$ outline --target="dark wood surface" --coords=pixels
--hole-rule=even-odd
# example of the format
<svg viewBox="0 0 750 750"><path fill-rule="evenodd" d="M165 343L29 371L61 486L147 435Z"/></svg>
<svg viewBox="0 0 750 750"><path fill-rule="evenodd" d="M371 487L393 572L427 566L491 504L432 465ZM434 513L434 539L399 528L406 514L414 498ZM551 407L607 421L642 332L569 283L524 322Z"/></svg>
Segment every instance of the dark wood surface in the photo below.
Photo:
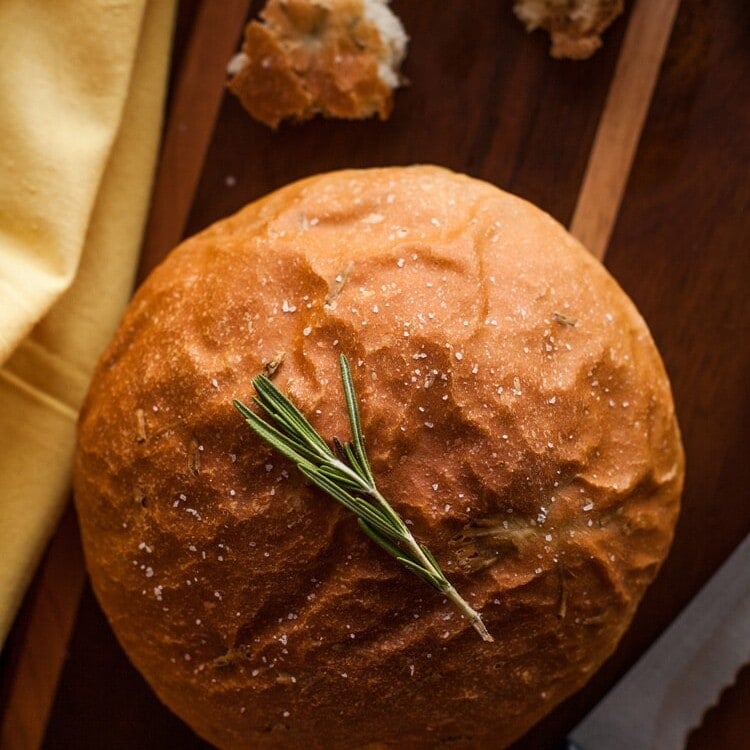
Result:
<svg viewBox="0 0 750 750"><path fill-rule="evenodd" d="M745 381L750 368L748 283L750 272L750 6L742 0L682 0L605 262L639 307L651 327L671 376L689 464L684 506L672 554L649 592L620 648L586 688L559 707L515 746L516 750L559 748L563 737L651 643L750 529L749 394ZM185 231L192 233L259 196L300 176L341 167L434 162L480 177L532 200L567 225L571 218L628 19L625 15L607 32L603 49L587 62L552 61L548 56L544 35L526 35L510 13L508 3L453 0L429 3L393 0L413 40L404 70L412 85L398 93L393 117L387 122L346 123L319 120L273 132L249 119L232 97L224 97ZM83 600L46 736L45 748L200 748L206 746L158 702L119 648L88 588ZM690 750L730 750L750 746L750 722L742 708L750 703L750 676L747 669L688 742ZM182 4L175 58L179 62L197 2ZM143 261L146 270L159 260L165 248L154 248Z"/></svg>

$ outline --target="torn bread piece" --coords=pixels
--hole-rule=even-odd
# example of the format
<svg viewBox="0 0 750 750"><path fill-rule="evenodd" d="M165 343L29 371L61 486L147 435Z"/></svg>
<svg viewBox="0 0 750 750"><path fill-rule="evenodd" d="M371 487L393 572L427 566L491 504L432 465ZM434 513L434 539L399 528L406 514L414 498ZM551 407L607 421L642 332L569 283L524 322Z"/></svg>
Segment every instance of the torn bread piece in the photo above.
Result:
<svg viewBox="0 0 750 750"><path fill-rule="evenodd" d="M541 27L551 34L551 56L556 58L587 59L602 45L601 34L623 10L623 0L516 0L514 7L515 14L525 25L528 32Z"/></svg>
<svg viewBox="0 0 750 750"><path fill-rule="evenodd" d="M246 28L242 50L228 64L229 88L253 117L275 129L283 119L307 120L318 114L333 118L362 119L377 115L384 120L390 115L393 104L393 90L403 82L398 69L406 54L408 39L401 23L388 7L388 0L269 0L261 14L262 22L252 20Z"/></svg>

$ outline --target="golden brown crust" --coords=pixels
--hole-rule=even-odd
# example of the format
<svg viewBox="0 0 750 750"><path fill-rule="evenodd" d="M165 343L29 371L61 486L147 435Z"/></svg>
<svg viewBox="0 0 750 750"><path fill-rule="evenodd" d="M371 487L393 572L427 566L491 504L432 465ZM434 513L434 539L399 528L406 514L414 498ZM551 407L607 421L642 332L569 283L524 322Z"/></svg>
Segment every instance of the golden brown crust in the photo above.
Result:
<svg viewBox="0 0 750 750"><path fill-rule="evenodd" d="M601 34L623 12L623 0L515 0L514 11L517 17L525 24L528 32L541 27L550 33L551 41L551 56L557 58L587 59L602 45Z"/></svg>
<svg viewBox="0 0 750 750"><path fill-rule="evenodd" d="M647 327L616 283L556 222L530 204L476 180L430 166L332 173L289 185L180 245L139 290L97 371L82 413L75 471L76 496L92 584L125 650L164 701L207 739L222 748L503 747L585 682L613 649L670 546L682 486L683 456L668 381ZM348 434L336 363L340 351L351 358L373 470L383 490L431 549L459 590L480 610L496 642L485 644L447 602L367 541L348 513L304 484L296 471L253 436L231 406L231 399L251 397L250 379L284 352L274 377L326 436Z"/></svg>
<svg viewBox="0 0 750 750"><path fill-rule="evenodd" d="M306 120L318 113L331 117L350 119L366 118L376 114L382 119L387 119L392 109L392 85L382 77L379 63L389 57L388 41L374 21L366 15L364 0L270 0L262 12L263 23L253 21L247 25L240 60L228 86L252 116L274 128L284 119Z"/></svg>

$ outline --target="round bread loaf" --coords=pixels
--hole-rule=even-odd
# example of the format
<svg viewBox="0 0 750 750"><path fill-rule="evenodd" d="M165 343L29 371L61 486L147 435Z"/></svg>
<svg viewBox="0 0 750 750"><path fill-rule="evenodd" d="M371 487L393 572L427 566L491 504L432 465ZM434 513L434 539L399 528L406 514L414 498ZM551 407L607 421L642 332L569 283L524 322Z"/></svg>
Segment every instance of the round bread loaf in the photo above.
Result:
<svg viewBox="0 0 750 750"><path fill-rule="evenodd" d="M206 739L222 748L501 748L583 684L613 650L670 546L683 479L683 455L667 376L643 319L613 279L563 228L539 209L488 184L438 168L420 167L335 172L300 181L259 200L180 245L139 289L95 374L81 417L75 472L76 497L88 565L96 594L126 652L162 700ZM232 398L250 401L251 379L265 368L325 437L348 438L348 421L337 367L340 352L351 360L367 445L377 483L464 597L480 612L495 641L486 644L448 601L376 547L359 529L352 514L307 484L298 470L253 434L232 405Z"/></svg>

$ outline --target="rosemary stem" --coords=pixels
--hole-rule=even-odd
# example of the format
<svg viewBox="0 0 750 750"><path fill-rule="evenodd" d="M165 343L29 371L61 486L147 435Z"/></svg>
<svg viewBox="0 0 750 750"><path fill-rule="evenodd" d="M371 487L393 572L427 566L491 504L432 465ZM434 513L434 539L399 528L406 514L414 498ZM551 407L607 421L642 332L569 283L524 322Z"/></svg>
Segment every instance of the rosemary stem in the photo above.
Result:
<svg viewBox="0 0 750 750"><path fill-rule="evenodd" d="M265 421L239 401L234 401L235 406L253 431L295 464L312 483L355 514L362 530L376 544L424 581L449 598L471 624L484 641L493 641L479 614L453 587L428 549L416 541L406 523L377 488L366 453L351 371L346 357L341 355L340 366L353 441L344 443L334 438L335 453L293 403L264 375L257 376L253 381L257 395L254 402L268 415L270 421Z"/></svg>
<svg viewBox="0 0 750 750"><path fill-rule="evenodd" d="M424 553L420 546L416 541L410 531L406 531L406 544L412 552L428 570L434 571L441 581L440 589L456 606L466 617L484 641L493 643L494 639L484 624L479 613L464 599L447 579L439 568L436 570L434 565Z"/></svg>
<svg viewBox="0 0 750 750"><path fill-rule="evenodd" d="M368 483L364 481L362 477L354 471L345 463L335 458L324 456L323 459L334 466L361 487L363 493L376 497L390 509L390 506L375 488Z"/></svg>
<svg viewBox="0 0 750 750"><path fill-rule="evenodd" d="M443 591L445 594L467 618L484 642L493 642L494 638L489 632L483 622L479 613L474 609L468 603L448 581L447 587Z"/></svg>
<svg viewBox="0 0 750 750"><path fill-rule="evenodd" d="M435 566L416 541L408 527L404 527L404 543L413 555L418 559L425 569L432 572L440 582L440 591L445 594L466 617L482 639L487 642L494 642L494 639L485 626L479 613L464 599L447 579L441 569ZM370 494L389 510L394 511L384 496L375 488L370 488Z"/></svg>

